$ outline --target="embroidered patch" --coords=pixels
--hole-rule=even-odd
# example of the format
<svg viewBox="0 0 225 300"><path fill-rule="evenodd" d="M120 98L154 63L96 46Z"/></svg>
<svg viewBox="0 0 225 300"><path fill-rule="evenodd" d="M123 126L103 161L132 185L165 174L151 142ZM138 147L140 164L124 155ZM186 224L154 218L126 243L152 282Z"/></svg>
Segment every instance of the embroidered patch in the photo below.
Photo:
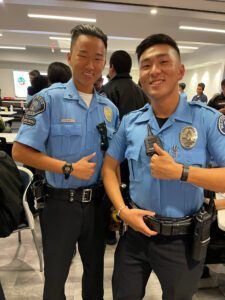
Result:
<svg viewBox="0 0 225 300"><path fill-rule="evenodd" d="M221 115L218 120L218 128L221 134L224 135L225 135L225 115Z"/></svg>
<svg viewBox="0 0 225 300"><path fill-rule="evenodd" d="M22 123L30 126L34 126L36 123L36 119L31 117L24 116L22 120Z"/></svg>
<svg viewBox="0 0 225 300"><path fill-rule="evenodd" d="M46 103L43 97L41 96L35 96L32 100L28 105L26 112L26 116L35 116L45 111L46 107Z"/></svg>

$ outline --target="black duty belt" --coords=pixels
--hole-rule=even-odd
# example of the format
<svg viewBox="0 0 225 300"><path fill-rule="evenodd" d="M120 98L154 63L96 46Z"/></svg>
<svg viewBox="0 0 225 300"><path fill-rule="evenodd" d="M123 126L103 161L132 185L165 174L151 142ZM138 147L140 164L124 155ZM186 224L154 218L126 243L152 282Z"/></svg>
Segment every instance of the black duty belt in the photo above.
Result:
<svg viewBox="0 0 225 300"><path fill-rule="evenodd" d="M162 235L167 236L173 236L180 235L193 234L194 230L194 217L190 216L181 218L176 218L164 217L157 215L153 216L155 217L149 216L144 216L144 221L147 226L152 230L157 232ZM140 208L132 201L130 204L132 208Z"/></svg>
<svg viewBox="0 0 225 300"><path fill-rule="evenodd" d="M48 185L46 185L45 189L47 196L47 197L57 199L57 200L68 201L72 203L75 201L85 203L89 203L101 193L98 192L103 189L103 185L101 184L96 184L94 185L93 185L81 188L73 189L67 189L55 188Z"/></svg>
<svg viewBox="0 0 225 300"><path fill-rule="evenodd" d="M144 221L148 227L152 230L157 232L162 235L167 236L173 236L180 235L193 234L194 228L194 222L193 217L179 218L167 218L161 217L156 215L155 217L148 216L144 216Z"/></svg>

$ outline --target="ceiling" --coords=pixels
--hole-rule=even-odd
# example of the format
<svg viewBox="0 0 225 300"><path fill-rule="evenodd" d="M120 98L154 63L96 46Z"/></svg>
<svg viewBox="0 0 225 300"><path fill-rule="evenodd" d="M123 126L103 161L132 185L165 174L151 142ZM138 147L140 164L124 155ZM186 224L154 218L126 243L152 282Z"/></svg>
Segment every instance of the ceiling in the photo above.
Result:
<svg viewBox="0 0 225 300"><path fill-rule="evenodd" d="M0 62L10 62L18 60L31 63L34 62L45 64L53 61L65 59L65 53L61 53L60 49L69 49L69 41L57 40L48 39L51 37L69 37L70 30L79 22L71 21L51 20L28 18L27 13L55 15L62 16L96 18L97 22L95 24L99 27L110 37L108 47L109 54L115 50L122 49L126 50L134 55L135 49L140 40L153 33L165 33L171 35L177 41L180 46L188 46L197 47L200 49L191 49L181 50L184 55L193 55L194 52L205 47L218 47L225 44L225 33L214 33L197 31L183 30L179 29L180 25L207 27L221 29L225 30L225 0L188 0L172 1L160 0L156 1L142 0L92 1L56 0L3 0L0 6L0 46L25 46L27 50L8 50L0 49ZM157 8L158 13L155 15L150 14L151 8Z"/></svg>

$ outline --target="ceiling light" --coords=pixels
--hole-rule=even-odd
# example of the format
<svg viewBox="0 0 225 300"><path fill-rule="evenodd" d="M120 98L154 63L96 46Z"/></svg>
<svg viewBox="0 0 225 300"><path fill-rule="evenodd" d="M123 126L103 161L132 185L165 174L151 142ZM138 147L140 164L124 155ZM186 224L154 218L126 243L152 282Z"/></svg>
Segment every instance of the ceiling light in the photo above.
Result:
<svg viewBox="0 0 225 300"><path fill-rule="evenodd" d="M51 36L50 38L49 36L49 39L54 40L65 40L69 41L72 39L68 37L55 37Z"/></svg>
<svg viewBox="0 0 225 300"><path fill-rule="evenodd" d="M199 47L193 46L182 46L178 45L178 48L181 49L186 49L195 50L199 49Z"/></svg>
<svg viewBox="0 0 225 300"><path fill-rule="evenodd" d="M26 50L26 47L22 47L12 46L0 46L0 49L5 49L20 50Z"/></svg>
<svg viewBox="0 0 225 300"><path fill-rule="evenodd" d="M2 37L2 33L0 33L0 37Z"/></svg>
<svg viewBox="0 0 225 300"><path fill-rule="evenodd" d="M71 21L86 22L95 23L96 21L96 19L92 18L84 18L78 17L62 16L52 15L36 14L28 14L28 17L33 18L49 19L60 20Z"/></svg>
<svg viewBox="0 0 225 300"><path fill-rule="evenodd" d="M154 15L158 13L157 9L151 9L150 12L153 16Z"/></svg>
<svg viewBox="0 0 225 300"><path fill-rule="evenodd" d="M225 29L209 28L205 27L189 26L185 26L181 25L183 26L179 26L179 29L188 30L200 31L211 32L221 33L225 33Z"/></svg>
<svg viewBox="0 0 225 300"><path fill-rule="evenodd" d="M67 53L71 51L68 49L61 49L60 52L63 53Z"/></svg>

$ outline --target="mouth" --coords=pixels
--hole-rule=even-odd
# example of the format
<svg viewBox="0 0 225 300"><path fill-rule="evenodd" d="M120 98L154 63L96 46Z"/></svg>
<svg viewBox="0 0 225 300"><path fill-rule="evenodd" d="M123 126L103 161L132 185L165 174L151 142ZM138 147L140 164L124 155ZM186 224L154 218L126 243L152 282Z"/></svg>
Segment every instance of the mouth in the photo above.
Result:
<svg viewBox="0 0 225 300"><path fill-rule="evenodd" d="M163 79L156 79L158 80L154 80L150 81L150 85L154 87L155 85L156 87L161 85L165 82L164 81Z"/></svg>

